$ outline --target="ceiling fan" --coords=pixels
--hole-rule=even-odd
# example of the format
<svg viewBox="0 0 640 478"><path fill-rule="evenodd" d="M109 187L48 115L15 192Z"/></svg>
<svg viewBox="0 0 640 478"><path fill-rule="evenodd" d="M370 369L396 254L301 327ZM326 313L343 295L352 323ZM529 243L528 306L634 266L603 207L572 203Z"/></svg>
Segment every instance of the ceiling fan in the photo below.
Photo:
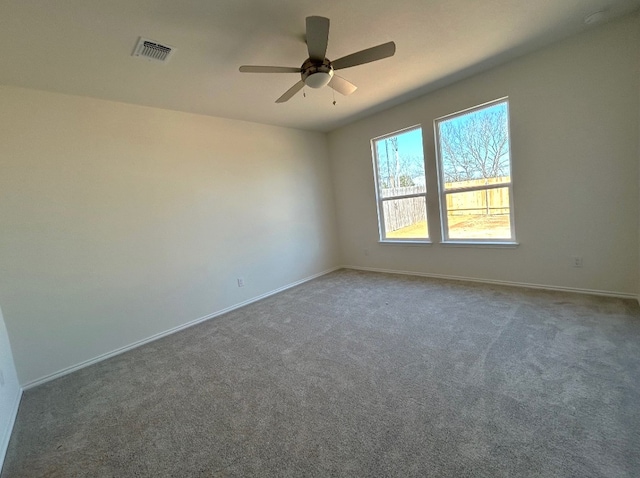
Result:
<svg viewBox="0 0 640 478"><path fill-rule="evenodd" d="M357 87L345 79L335 74L334 71L367 63L390 57L395 54L396 47L394 42L389 42L350 54L333 61L325 57L328 43L329 26L330 22L328 18L317 16L308 16L306 20L306 40L309 57L303 63L301 67L257 66L244 65L239 68L240 72L257 73L301 73L301 79L275 101L282 104L291 98L306 85L312 88L319 88L327 86L344 95L349 95L355 91Z"/></svg>

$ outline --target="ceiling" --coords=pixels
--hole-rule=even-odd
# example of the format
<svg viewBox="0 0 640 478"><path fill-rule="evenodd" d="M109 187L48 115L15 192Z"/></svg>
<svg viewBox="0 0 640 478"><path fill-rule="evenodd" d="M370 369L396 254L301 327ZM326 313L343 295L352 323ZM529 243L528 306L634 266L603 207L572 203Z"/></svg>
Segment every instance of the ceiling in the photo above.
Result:
<svg viewBox="0 0 640 478"><path fill-rule="evenodd" d="M372 113L400 103L586 29L585 16L604 9L603 23L640 8L640 0L351 0L342 2L317 0L17 0L0 0L0 84L25 87L209 115L326 132ZM327 57L333 59L392 40L398 45L395 57L339 71L341 75L358 86L358 91L344 98L330 89L309 90L280 105L274 101L299 79L299 74L254 74L238 72L239 65L270 65L299 67L308 56L304 39L306 15L321 15L331 19ZM176 51L165 65L131 56L139 36L176 47Z"/></svg>

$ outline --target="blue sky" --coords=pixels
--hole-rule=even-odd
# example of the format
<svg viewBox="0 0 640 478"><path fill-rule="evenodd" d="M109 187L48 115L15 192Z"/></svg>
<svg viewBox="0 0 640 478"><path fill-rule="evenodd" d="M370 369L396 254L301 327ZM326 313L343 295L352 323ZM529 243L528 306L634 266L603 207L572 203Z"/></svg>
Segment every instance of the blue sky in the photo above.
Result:
<svg viewBox="0 0 640 478"><path fill-rule="evenodd" d="M422 132L420 127L407 132L403 132L394 136L398 138L398 147L400 156L404 158L416 157L417 159L422 160L423 158L423 153ZM386 157L386 152L385 139L376 142L378 158L383 162Z"/></svg>

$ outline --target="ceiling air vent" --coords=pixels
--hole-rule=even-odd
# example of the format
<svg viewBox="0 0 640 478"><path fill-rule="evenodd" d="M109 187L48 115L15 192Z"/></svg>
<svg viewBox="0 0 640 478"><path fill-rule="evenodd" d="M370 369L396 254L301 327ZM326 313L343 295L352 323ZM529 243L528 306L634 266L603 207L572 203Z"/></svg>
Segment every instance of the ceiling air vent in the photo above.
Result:
<svg viewBox="0 0 640 478"><path fill-rule="evenodd" d="M147 59L153 61L165 63L167 62L172 54L175 50L175 48L147 39L140 37L134 50L133 56Z"/></svg>

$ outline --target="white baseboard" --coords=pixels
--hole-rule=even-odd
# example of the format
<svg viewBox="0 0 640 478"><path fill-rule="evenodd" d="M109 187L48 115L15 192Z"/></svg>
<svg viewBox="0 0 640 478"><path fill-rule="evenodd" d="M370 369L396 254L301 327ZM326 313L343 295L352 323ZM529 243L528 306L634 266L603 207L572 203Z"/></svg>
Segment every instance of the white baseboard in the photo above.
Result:
<svg viewBox="0 0 640 478"><path fill-rule="evenodd" d="M344 265L343 268L348 269L376 272L417 276L432 278L462 281L498 285L545 290L577 293L602 296L632 299L637 299L640 304L640 299L636 294L618 292L558 286L539 284L518 282L497 280L467 277L428 273L386 269L356 266Z"/></svg>
<svg viewBox="0 0 640 478"><path fill-rule="evenodd" d="M143 339L128 345L50 374L22 385L22 390L27 390L86 367L172 334L205 321L232 311L260 300L342 268L375 272L409 275L433 278L463 281L499 285L587 294L632 299L640 301L638 295L617 292L527 283L476 278L459 276L377 268L348 265L344 265L321 272L226 308L213 313Z"/></svg>
<svg viewBox="0 0 640 478"><path fill-rule="evenodd" d="M11 418L0 442L0 474L1 474L9 443L15 423L17 416L22 396L23 390L21 387L16 395L14 403L12 410Z"/></svg>
<svg viewBox="0 0 640 478"><path fill-rule="evenodd" d="M131 350L143 345L193 326L205 321L227 313L265 298L296 286L332 272L342 267L336 267L297 281L231 306L159 333L117 349L98 356L29 382L22 385L22 389L25 391L86 367Z"/></svg>

